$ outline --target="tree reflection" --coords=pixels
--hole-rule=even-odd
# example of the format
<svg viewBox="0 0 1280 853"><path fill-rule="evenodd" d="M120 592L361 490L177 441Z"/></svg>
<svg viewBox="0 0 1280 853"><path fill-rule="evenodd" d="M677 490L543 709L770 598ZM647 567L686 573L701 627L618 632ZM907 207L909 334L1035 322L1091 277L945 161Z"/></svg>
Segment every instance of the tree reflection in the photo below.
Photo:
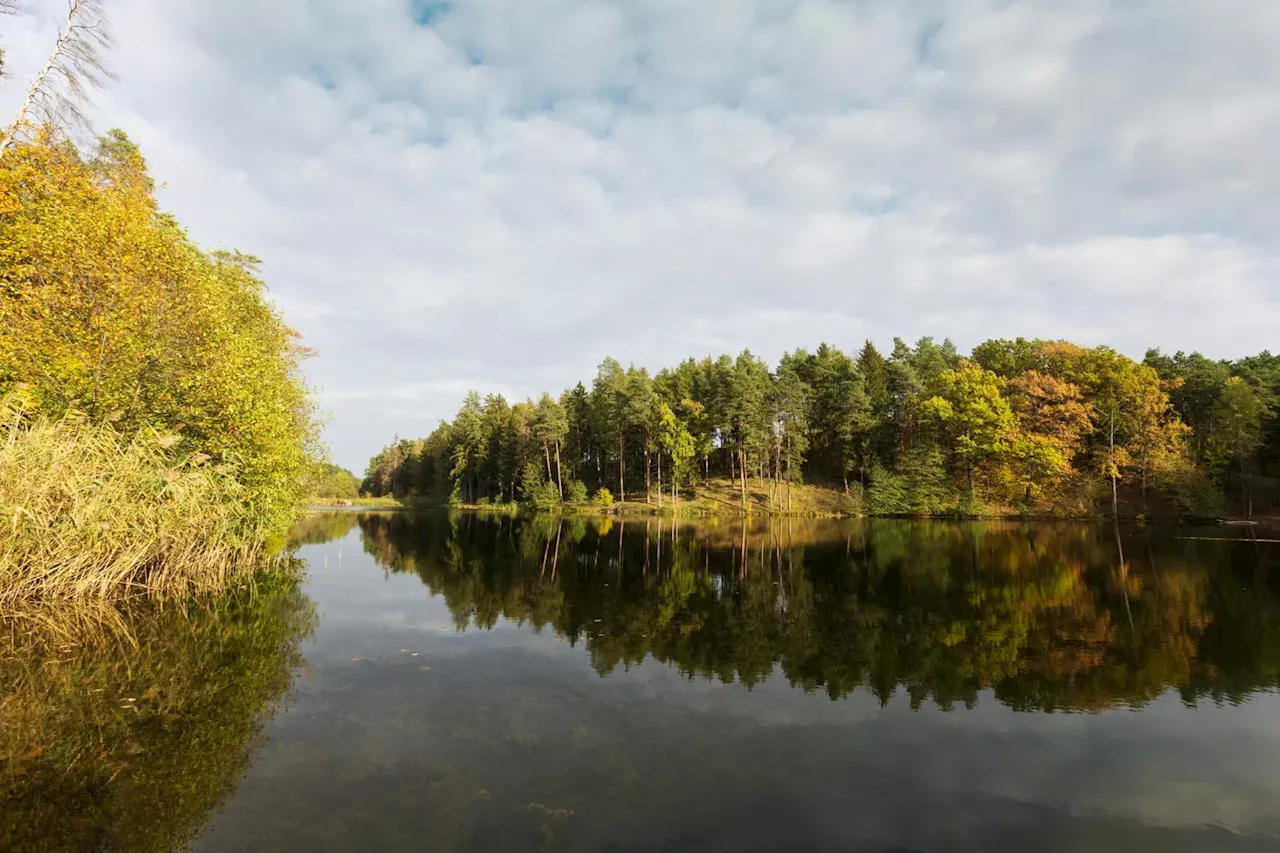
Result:
<svg viewBox="0 0 1280 853"><path fill-rule="evenodd" d="M75 631L38 627L30 619L0 623L0 771L4 782L0 824L0 849L30 851L161 851L183 847L234 788L247 763L255 735L303 661L297 646L315 625L315 612L294 574L261 581L258 586L209 602L182 607L136 606Z"/></svg>
<svg viewBox="0 0 1280 853"><path fill-rule="evenodd" d="M421 517L367 516L360 519L365 549L392 571L415 573L447 602L458 628L492 628L501 617L551 631L573 643L583 642L601 675L654 657L690 676L755 685L779 670L792 685L838 699L863 686L886 703L901 687L916 708L927 699L944 709L973 705L984 689L1015 710L1084 711L1145 704L1172 688L1186 701L1239 702L1255 691L1274 688L1280 675L1280 600L1265 580L1280 563L1280 553L1242 542L1191 541L1132 527L1121 534L1126 563L1111 529L1074 524L1044 525L878 521L723 520L692 524L660 519L632 521L546 517L488 519L459 514Z"/></svg>

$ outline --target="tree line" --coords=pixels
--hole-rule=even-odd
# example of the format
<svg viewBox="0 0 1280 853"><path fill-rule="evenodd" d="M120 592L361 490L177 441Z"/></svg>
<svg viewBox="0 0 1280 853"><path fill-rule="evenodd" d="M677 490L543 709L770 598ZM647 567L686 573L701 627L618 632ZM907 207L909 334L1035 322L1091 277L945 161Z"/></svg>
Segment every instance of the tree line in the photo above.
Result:
<svg viewBox="0 0 1280 853"><path fill-rule="evenodd" d="M368 493L470 504L521 501L544 507L585 502L593 492L601 499L677 504L713 478L729 478L746 509L751 493L779 512L790 509L791 486L800 482L831 486L846 495L849 512L926 515L1007 512L1084 515L1097 511L1211 515L1231 507L1247 515L1277 505L1274 475L1280 471L1280 357L1265 353L1236 361L1212 361L1197 353L1168 356L1152 349L1140 363L1106 346L1085 348L1066 341L988 340L964 358L950 341L924 337L911 346L898 338L886 356L869 340L854 356L828 344L787 353L772 368L751 352L687 360L653 374L606 357L590 383L512 404L499 394L468 393L457 415L420 440L396 440L371 459L361 488Z"/></svg>

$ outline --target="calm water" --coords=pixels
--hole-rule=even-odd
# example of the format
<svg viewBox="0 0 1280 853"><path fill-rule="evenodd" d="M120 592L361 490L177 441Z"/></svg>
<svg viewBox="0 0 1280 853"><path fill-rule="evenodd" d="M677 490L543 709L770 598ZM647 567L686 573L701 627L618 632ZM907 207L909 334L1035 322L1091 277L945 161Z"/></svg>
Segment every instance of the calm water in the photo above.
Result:
<svg viewBox="0 0 1280 853"><path fill-rule="evenodd" d="M314 516L298 531L305 578L186 610L138 611L93 641L11 635L0 669L5 783L0 848L37 851L508 851L1007 851L1280 851L1280 545L1250 542L1239 529L1123 528L1119 541L1110 526L796 521L698 524L333 513Z"/></svg>

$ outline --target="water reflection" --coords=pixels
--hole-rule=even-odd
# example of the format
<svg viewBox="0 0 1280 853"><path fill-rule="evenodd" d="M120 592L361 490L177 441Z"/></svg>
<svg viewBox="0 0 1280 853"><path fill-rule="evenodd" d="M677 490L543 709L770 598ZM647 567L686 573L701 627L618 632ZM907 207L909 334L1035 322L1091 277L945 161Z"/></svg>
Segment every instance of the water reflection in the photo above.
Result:
<svg viewBox="0 0 1280 853"><path fill-rule="evenodd" d="M204 606L126 611L120 630L68 638L14 630L5 636L0 671L0 849L114 851L517 850L1172 851L1280 849L1279 698L1273 694L1280 657L1279 548L1194 538L1223 532L1125 528L1122 563L1109 527L832 521L672 521L345 512L310 516L293 534L308 567L305 588L287 578Z"/></svg>
<svg viewBox="0 0 1280 853"><path fill-rule="evenodd" d="M0 851L166 851L180 848L204 826L209 813L230 796L249 761L254 738L302 664L298 645L314 628L314 608L295 577L278 577L220 599L181 607L134 606L71 626L72 614L44 626L29 619L4 621L0 641Z"/></svg>
<svg viewBox="0 0 1280 853"><path fill-rule="evenodd" d="M1079 525L960 524L887 521L726 521L688 525L657 519L620 523L607 519L537 517L488 519L465 515L416 517L384 514L359 518L365 549L390 571L413 573L446 601L457 626L489 628L505 617L586 646L593 666L602 675L653 657L691 676L755 686L778 670L792 686L842 699L861 686L886 703L900 687L916 708L928 699L943 709L973 706L985 689L1010 708L1023 711L1093 711L1120 706L1141 707L1172 688L1186 701L1240 702L1256 691L1273 689L1280 674L1280 611L1275 584L1278 551L1247 542L1204 541L1180 530L1124 529L1120 540L1130 562L1122 562L1111 529Z"/></svg>

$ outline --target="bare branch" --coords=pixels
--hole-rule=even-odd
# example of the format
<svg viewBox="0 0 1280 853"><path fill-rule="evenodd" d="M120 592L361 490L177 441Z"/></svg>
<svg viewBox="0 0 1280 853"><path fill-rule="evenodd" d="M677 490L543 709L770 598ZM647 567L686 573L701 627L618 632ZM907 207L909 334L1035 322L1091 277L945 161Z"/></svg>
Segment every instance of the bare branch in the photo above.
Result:
<svg viewBox="0 0 1280 853"><path fill-rule="evenodd" d="M30 133L35 129L48 125L65 132L75 128L87 127L89 123L86 115L90 90L98 89L115 76L105 65L102 53L111 46L112 39L102 6L102 0L68 0L68 13L64 27L44 67L34 79L18 115L3 136L3 145ZM0 3L15 3L17 0L0 0Z"/></svg>

